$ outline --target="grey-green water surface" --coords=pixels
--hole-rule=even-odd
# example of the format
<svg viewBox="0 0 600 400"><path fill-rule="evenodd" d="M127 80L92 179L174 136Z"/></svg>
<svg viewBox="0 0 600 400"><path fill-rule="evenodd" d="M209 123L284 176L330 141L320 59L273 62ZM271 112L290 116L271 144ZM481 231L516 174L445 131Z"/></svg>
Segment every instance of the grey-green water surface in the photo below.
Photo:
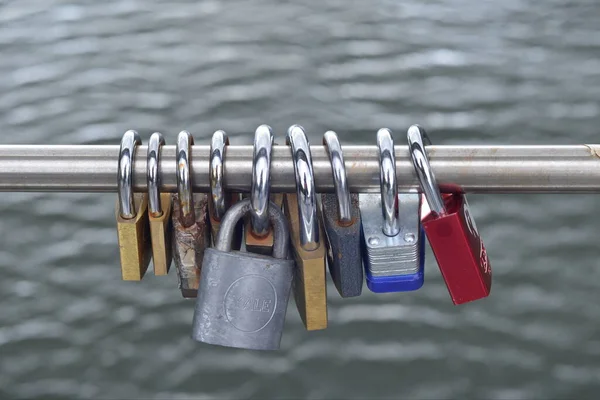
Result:
<svg viewBox="0 0 600 400"><path fill-rule="evenodd" d="M20 0L0 2L0 144L117 144L125 129L137 129L146 139L155 129L163 132L172 145L177 131L188 128L201 144L217 129L226 129L234 144L250 144L255 127L264 122L272 125L280 142L291 123L303 124L316 144L326 129L337 129L343 144L373 143L375 129L387 125L401 137L410 123L423 123L438 144L563 144L600 142L600 7L595 0L501 1L278 1ZM0 195L0 393L2 397L181 398L491 398L597 398L600 385L599 229L594 217L600 206L595 195L471 195L471 205L494 269L493 295L482 301L454 308L429 249L424 288L416 293L375 295L367 291L360 298L343 301L329 285L330 329L320 332L305 332L292 302L280 352L263 353L212 347L189 340L193 303L180 299L174 273L165 278L149 276L141 283L121 282L113 211L115 195L7 193Z"/></svg>

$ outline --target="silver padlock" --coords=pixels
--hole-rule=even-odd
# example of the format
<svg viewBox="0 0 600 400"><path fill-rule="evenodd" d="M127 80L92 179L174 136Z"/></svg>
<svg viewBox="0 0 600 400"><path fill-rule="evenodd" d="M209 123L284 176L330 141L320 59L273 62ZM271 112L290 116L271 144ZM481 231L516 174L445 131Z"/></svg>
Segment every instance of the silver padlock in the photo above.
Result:
<svg viewBox="0 0 600 400"><path fill-rule="evenodd" d="M263 255L231 250L232 236L238 221L251 210L251 200L245 199L229 208L222 220L219 233L214 248L205 249L203 265L194 316L192 338L198 341L215 345L257 350L278 350L281 340L294 271L294 261L287 258L289 243L289 231L286 220L281 210L273 203L268 207L269 219L273 227L275 237L272 257Z"/></svg>
<svg viewBox="0 0 600 400"><path fill-rule="evenodd" d="M424 283L424 242L422 235L420 220L421 196L417 193L398 194L393 139L390 130L383 128L378 131L377 136L380 164L381 195L364 193L359 194L359 204L362 220L363 251L367 285L371 291L379 293L410 291L419 289Z"/></svg>

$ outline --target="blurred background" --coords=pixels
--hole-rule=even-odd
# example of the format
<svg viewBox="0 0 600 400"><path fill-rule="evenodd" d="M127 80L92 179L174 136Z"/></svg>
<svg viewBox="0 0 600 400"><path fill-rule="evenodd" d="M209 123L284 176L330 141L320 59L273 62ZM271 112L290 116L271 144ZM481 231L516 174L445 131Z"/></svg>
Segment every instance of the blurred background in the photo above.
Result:
<svg viewBox="0 0 600 400"><path fill-rule="evenodd" d="M233 144L250 144L257 125L268 122L282 143L287 126L300 122L316 144L327 129L336 129L343 144L374 144L374 132L383 125L393 129L399 142L410 123L424 124L436 144L561 144L600 143L600 89L600 9L596 0L530 2L525 0L391 1L350 2L341 0L280 2L272 0L232 1L86 0L0 1L0 144L118 144L125 129L137 129L146 141L152 131L161 131L171 145L182 128L190 131L203 144L217 128L227 130ZM121 282L114 215L115 194L3 193L0 198L0 396L9 398L250 398L474 398L483 399L596 398L600 385L600 266L598 262L599 225L593 219L600 206L597 195L475 195L468 197L495 272L492 295L484 301L453 307L429 248L425 286L416 293L374 295L365 288L363 297L343 301L329 283L330 329L306 333L291 300L281 351L265 353L210 347L190 340L193 302L181 299L174 272L165 278L149 275L140 284Z"/></svg>

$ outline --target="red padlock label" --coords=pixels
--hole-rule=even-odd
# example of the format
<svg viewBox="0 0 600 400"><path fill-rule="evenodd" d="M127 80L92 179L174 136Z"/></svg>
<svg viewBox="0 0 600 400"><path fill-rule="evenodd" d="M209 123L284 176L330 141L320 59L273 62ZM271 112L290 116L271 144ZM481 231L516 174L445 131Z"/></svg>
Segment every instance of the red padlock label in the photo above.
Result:
<svg viewBox="0 0 600 400"><path fill-rule="evenodd" d="M423 228L429 241L454 304L461 304L489 296L491 285L491 268L485 248L469 210L468 204L463 194L449 194L443 196L447 212L447 215L439 216L434 213L430 213L423 218Z"/></svg>

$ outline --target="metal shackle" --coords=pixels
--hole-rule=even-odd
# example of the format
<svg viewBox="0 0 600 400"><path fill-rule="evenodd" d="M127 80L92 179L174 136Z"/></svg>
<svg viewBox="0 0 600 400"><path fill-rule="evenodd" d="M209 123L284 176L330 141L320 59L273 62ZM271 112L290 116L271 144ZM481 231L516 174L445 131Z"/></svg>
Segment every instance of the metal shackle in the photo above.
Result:
<svg viewBox="0 0 600 400"><path fill-rule="evenodd" d="M383 233L387 236L394 236L398 234L400 230L400 225L397 207L398 207L398 193L394 144L392 133L388 128L380 128L377 133L377 141L380 170L380 187L383 223Z"/></svg>
<svg viewBox="0 0 600 400"><path fill-rule="evenodd" d="M446 215L446 209L434 174L431 168L427 154L424 145L424 141L431 146L431 142L424 128L417 125L413 125L408 128L407 137L411 159L420 185L431 210L439 215Z"/></svg>
<svg viewBox="0 0 600 400"><path fill-rule="evenodd" d="M210 150L209 170L211 193L212 209L214 213L213 217L217 220L222 219L228 206L227 198L224 187L224 154L226 146L229 145L229 140L227 134L222 130L218 130L212 135Z"/></svg>
<svg viewBox="0 0 600 400"><path fill-rule="evenodd" d="M343 223L349 223L352 221L350 192L348 186L347 177L342 150L337 134L333 131L330 130L325 133L323 139L323 143L327 149L331 165L334 185L338 202L338 220Z"/></svg>
<svg viewBox="0 0 600 400"><path fill-rule="evenodd" d="M182 224L186 227L193 225L195 221L195 217L192 185L191 178L191 163L190 161L191 147L194 143L194 139L190 133L184 130L178 134L176 149L177 181L178 193L182 219Z"/></svg>
<svg viewBox="0 0 600 400"><path fill-rule="evenodd" d="M124 133L121 141L118 165L118 174L117 178L118 184L119 212L121 217L125 219L130 219L135 218L137 213L135 209L133 190L133 164L135 151L135 147L141 144L141 139L137 131L129 130Z"/></svg>
<svg viewBox="0 0 600 400"><path fill-rule="evenodd" d="M149 202L149 212L154 217L158 217L162 216L162 208L160 200L160 194L159 190L160 186L160 176L159 172L161 147L165 144L165 140L162 134L158 132L154 132L151 136L148 143L147 160L147 178Z"/></svg>
<svg viewBox="0 0 600 400"><path fill-rule="evenodd" d="M252 207L250 199L244 199L230 207L221 222L221 224L214 248L220 251L227 252L231 252L233 233L238 221L252 209ZM275 203L271 202L270 207L268 207L269 219L274 231L273 257L279 259L286 259L289 243L289 231L285 217L280 208Z"/></svg>
<svg viewBox="0 0 600 400"><path fill-rule="evenodd" d="M263 124L256 129L254 138L252 168L251 201L251 228L253 233L259 237L267 234L269 230L269 215L268 211L270 199L270 175L271 153L274 137L271 126Z"/></svg>
<svg viewBox="0 0 600 400"><path fill-rule="evenodd" d="M304 130L300 125L293 125L287 130L286 141L291 149L293 163L294 167L296 183L299 216L300 220L300 243L303 249L309 251L313 251L319 247L319 229L317 213L317 207L314 178L311 153L308 139Z"/></svg>

